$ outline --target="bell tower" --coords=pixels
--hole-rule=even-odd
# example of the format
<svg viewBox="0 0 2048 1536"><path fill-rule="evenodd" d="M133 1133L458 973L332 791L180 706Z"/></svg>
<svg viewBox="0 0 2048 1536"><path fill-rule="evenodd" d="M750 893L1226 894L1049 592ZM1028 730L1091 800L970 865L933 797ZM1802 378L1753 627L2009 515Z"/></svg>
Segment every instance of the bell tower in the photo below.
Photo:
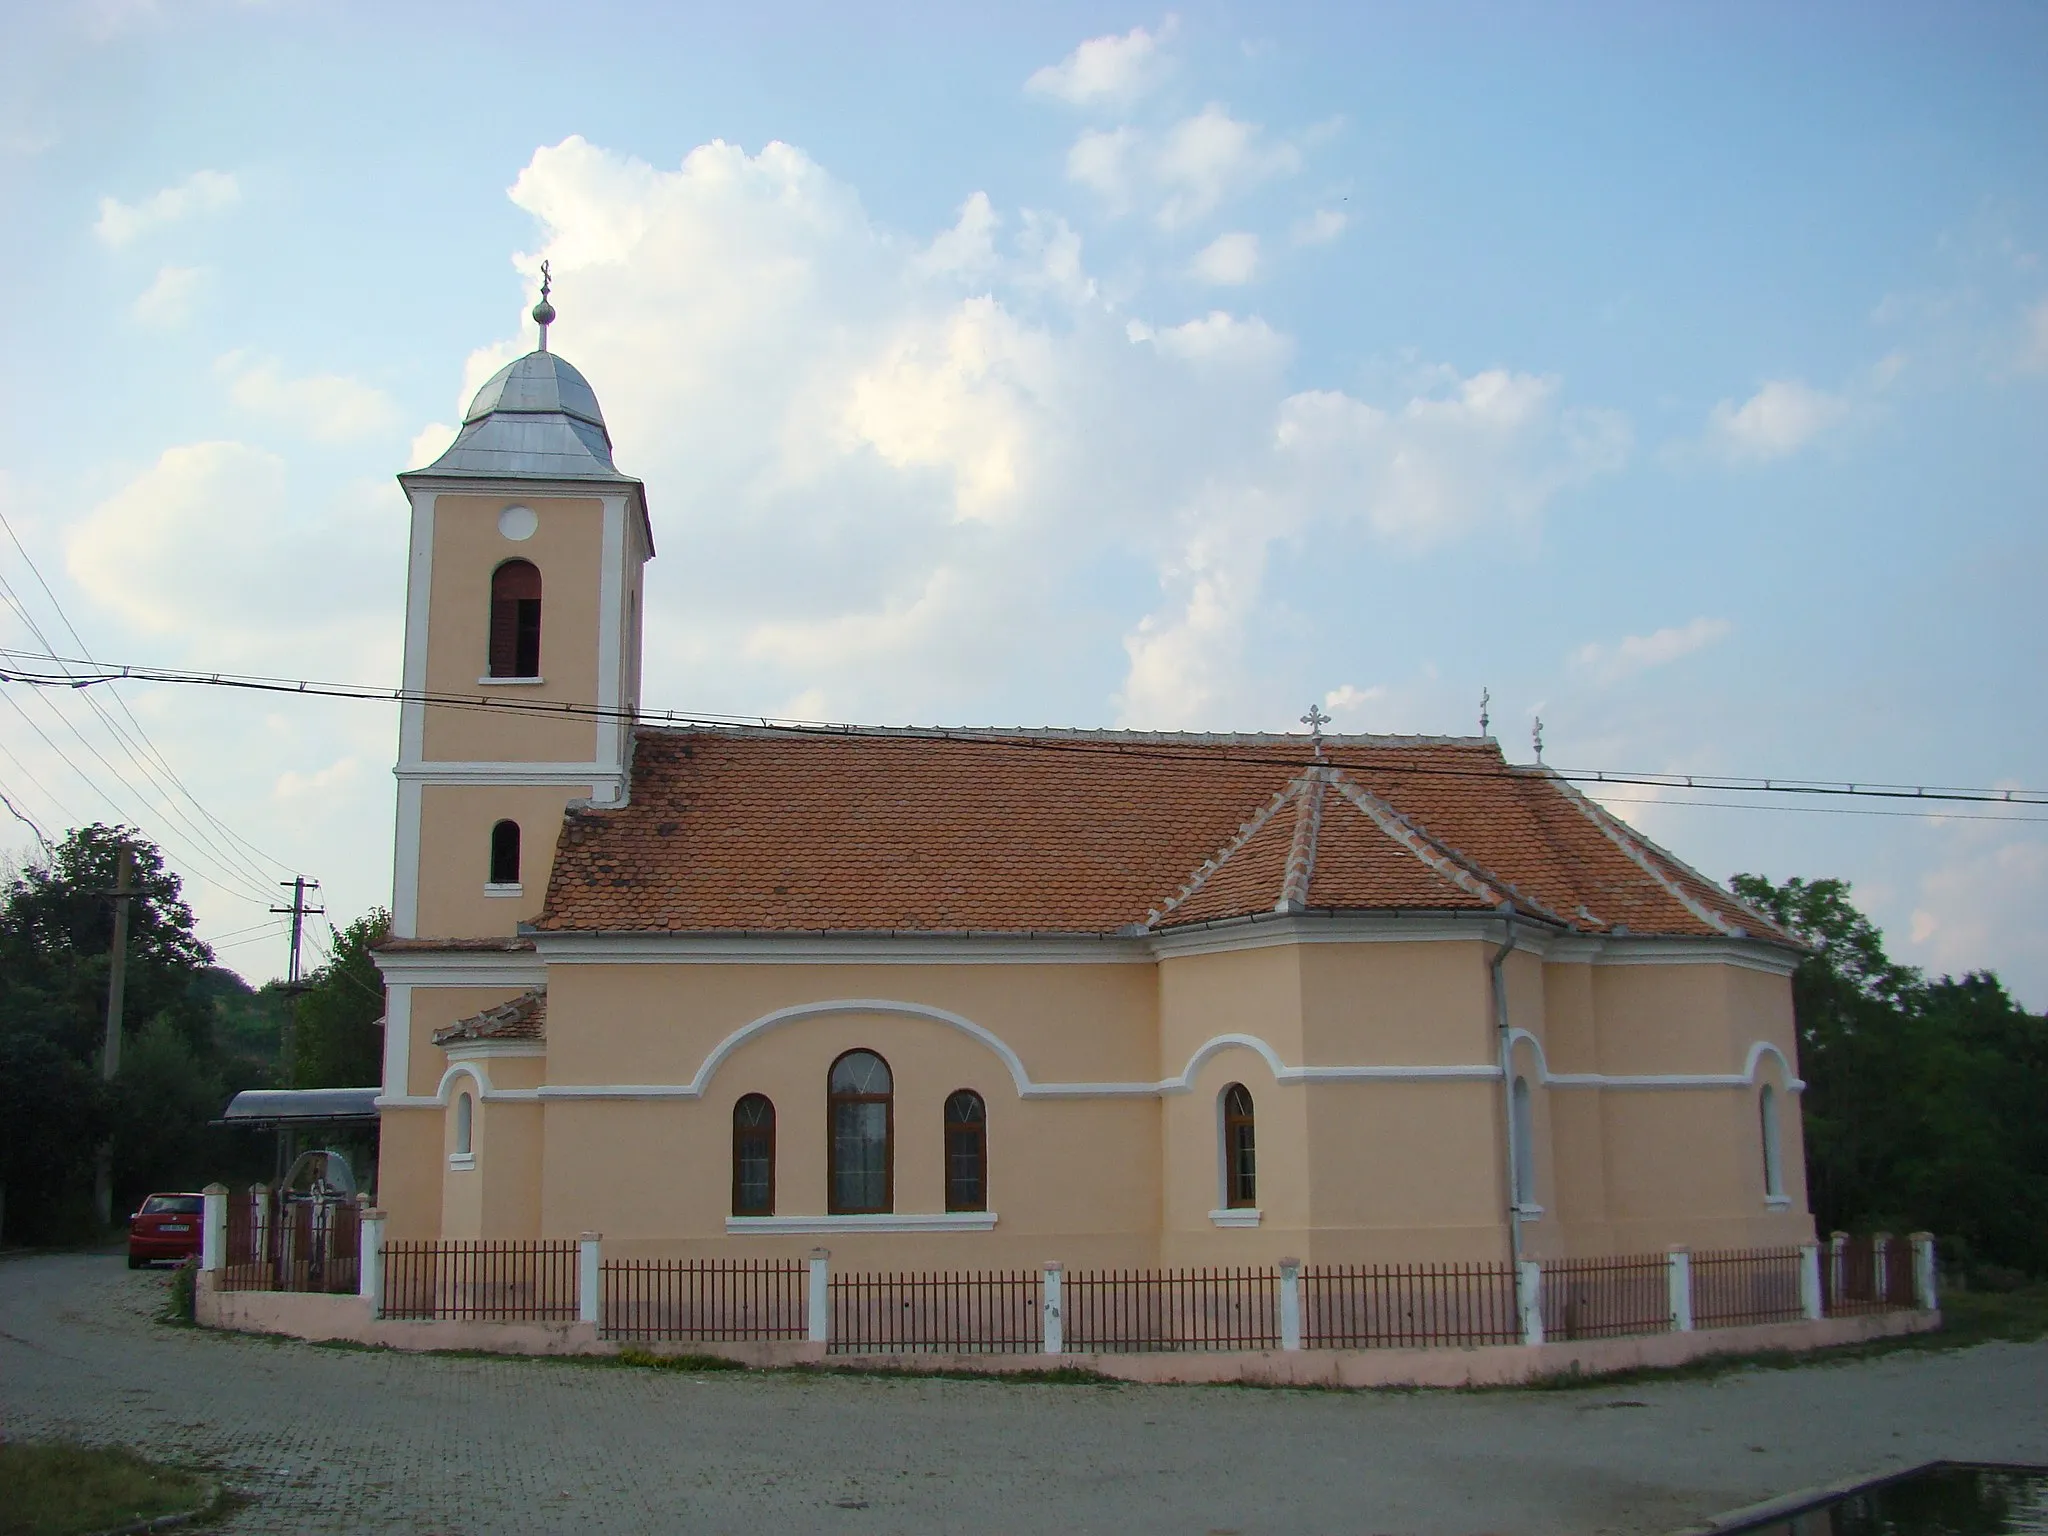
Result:
<svg viewBox="0 0 2048 1536"><path fill-rule="evenodd" d="M615 469L608 432L594 392L579 371L548 349L548 327L555 317L544 263L537 348L499 371L477 392L453 444L430 466L398 476L410 502L411 522L400 734L392 932L398 939L504 939L541 911L561 817L570 800L620 804L628 793L633 717L640 701L642 570L654 553L643 483Z"/></svg>

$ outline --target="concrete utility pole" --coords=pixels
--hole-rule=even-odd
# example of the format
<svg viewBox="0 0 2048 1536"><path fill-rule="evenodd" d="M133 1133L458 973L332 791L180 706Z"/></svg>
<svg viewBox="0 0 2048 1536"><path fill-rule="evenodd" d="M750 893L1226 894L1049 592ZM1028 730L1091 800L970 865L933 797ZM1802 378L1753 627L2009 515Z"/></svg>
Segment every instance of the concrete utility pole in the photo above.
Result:
<svg viewBox="0 0 2048 1536"><path fill-rule="evenodd" d="M301 949L305 916L324 915L324 907L307 907L306 902L307 892L319 890L319 883L298 875L292 882L278 882L282 886L289 885L293 893L290 906L271 908L272 913L291 916L290 950L286 988L287 995L294 999L305 989L302 979ZM289 1074L295 1047L295 1002L286 1017L281 1045L282 1065Z"/></svg>
<svg viewBox="0 0 2048 1536"><path fill-rule="evenodd" d="M119 845L116 888L112 893L114 911L107 1007L101 1067L102 1080L112 1082L120 1070L130 907L132 899L133 852L125 840ZM97 1150L95 1173L95 1209L102 1228L112 1225L112 1169L113 1147L111 1136Z"/></svg>

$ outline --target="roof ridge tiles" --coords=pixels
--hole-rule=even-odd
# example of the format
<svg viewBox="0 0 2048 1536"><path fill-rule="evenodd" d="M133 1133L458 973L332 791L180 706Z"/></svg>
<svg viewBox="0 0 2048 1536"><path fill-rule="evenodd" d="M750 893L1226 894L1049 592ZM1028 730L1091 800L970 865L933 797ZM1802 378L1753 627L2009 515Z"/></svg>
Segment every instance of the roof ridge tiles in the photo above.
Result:
<svg viewBox="0 0 2048 1536"><path fill-rule="evenodd" d="M1744 929L1730 923L1698 900L1652 860L1644 845L1648 842L1547 767L1534 770L1557 787L1568 802L1573 805L1661 888L1697 919L1726 936L1740 938L1749 936ZM1690 873L1694 872L1658 848L1657 853Z"/></svg>
<svg viewBox="0 0 2048 1536"><path fill-rule="evenodd" d="M1315 866L1327 781L1327 770L1310 768L1293 782L1299 787L1296 821L1285 871L1282 891L1274 909L1277 913L1305 910L1309 904L1309 893Z"/></svg>
<svg viewBox="0 0 2048 1536"><path fill-rule="evenodd" d="M1296 777L1273 795L1261 809L1241 824L1234 835L1214 854L1192 872L1176 893L1159 906L1148 911L1140 927L1140 931L1149 931L1194 897L1214 874L1234 855L1245 847L1286 803L1302 791L1303 781Z"/></svg>
<svg viewBox="0 0 2048 1536"><path fill-rule="evenodd" d="M756 722L699 720L671 721L643 718L636 722L635 729L645 734L788 738L954 740L969 742L1064 740L1138 745L1309 746L1310 738L1300 732L1171 732L1111 728L995 726L891 726L842 723L760 720ZM1324 734L1323 747L1386 748L1428 746L1480 749L1498 746L1492 737L1380 733Z"/></svg>

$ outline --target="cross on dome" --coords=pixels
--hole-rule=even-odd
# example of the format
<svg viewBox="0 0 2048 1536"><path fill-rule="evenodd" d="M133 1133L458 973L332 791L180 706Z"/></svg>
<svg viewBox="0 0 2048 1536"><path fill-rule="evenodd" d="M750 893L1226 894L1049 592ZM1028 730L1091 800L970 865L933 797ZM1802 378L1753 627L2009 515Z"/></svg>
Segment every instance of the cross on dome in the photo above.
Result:
<svg viewBox="0 0 2048 1536"><path fill-rule="evenodd" d="M1310 727L1310 733L1316 756L1321 757L1323 737L1322 726L1331 722L1332 718L1322 712L1317 704L1312 703L1309 712L1300 718L1302 722Z"/></svg>

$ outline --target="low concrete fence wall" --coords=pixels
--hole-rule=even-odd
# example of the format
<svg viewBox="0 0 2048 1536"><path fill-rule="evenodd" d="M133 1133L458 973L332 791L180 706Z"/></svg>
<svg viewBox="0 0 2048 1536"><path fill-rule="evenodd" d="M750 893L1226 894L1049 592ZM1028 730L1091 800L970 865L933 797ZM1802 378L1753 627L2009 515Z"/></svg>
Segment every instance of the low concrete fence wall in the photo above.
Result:
<svg viewBox="0 0 2048 1536"><path fill-rule="evenodd" d="M217 1289L210 1274L199 1276L196 1316L206 1326L410 1351L469 1350L517 1355L614 1355L626 1349L673 1355L712 1355L756 1368L833 1365L848 1369L1005 1374L1076 1368L1135 1383L1178 1384L1230 1383L1343 1388L1512 1386L1575 1373L1590 1377L1639 1368L1668 1368L1711 1355L1808 1350L1936 1329L1941 1325L1938 1311L1901 1310L1805 1321L1524 1345L1418 1348L1022 1353L928 1350L850 1353L807 1341L757 1340L640 1341L602 1337L595 1324L392 1319L375 1316L367 1298Z"/></svg>

